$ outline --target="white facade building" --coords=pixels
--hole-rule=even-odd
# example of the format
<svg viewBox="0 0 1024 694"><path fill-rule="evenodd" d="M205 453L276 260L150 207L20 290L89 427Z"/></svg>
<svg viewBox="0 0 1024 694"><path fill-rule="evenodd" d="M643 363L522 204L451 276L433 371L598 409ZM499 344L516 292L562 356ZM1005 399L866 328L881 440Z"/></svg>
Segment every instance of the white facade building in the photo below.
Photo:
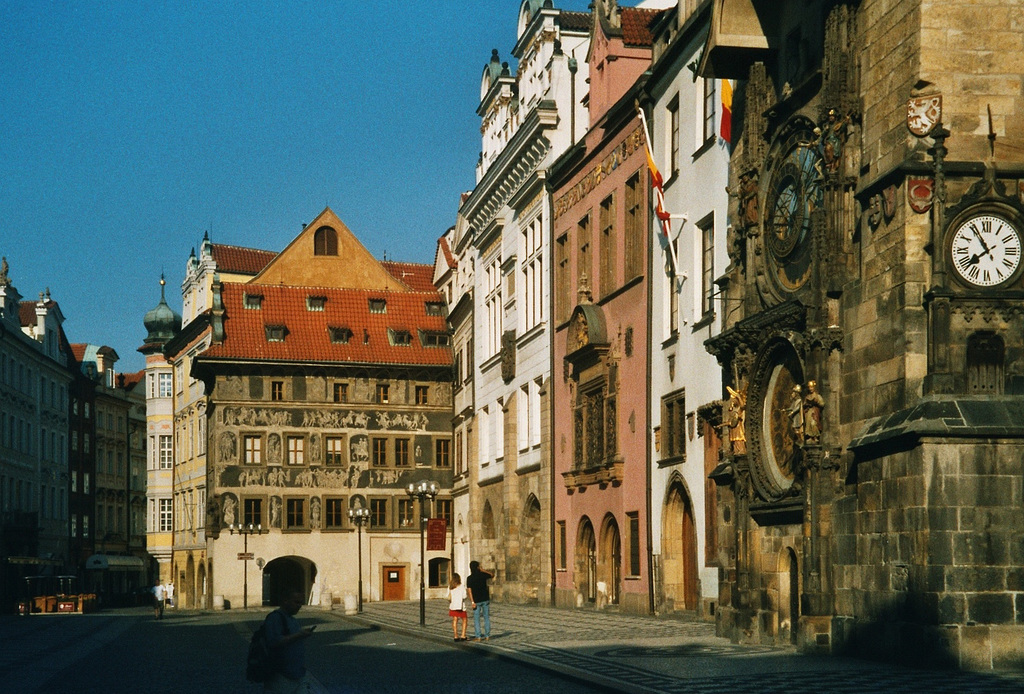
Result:
<svg viewBox="0 0 1024 694"><path fill-rule="evenodd" d="M726 233L729 144L721 138L721 84L695 76L690 66L699 61L708 28L710 4L689 0L665 15L655 29L654 62L646 90L652 101L646 106L654 157L664 179L665 209L672 214L671 242L679 265L675 267L655 216L655 235L661 242L653 247L651 356L652 398L651 544L658 582L655 588L657 610L695 610L710 618L718 597L718 568L715 561L713 487L707 476L717 463L718 435L698 414L698 409L722 399L721 368L704 347L704 341L720 331L724 313L715 282L727 266Z"/></svg>
<svg viewBox="0 0 1024 694"><path fill-rule="evenodd" d="M557 10L548 2L526 0L520 4L517 38L512 54L519 64L515 70L500 61L496 49L483 73L481 85L482 151L477 167L477 185L459 210L467 228L464 235L457 225L455 248L467 247L473 282L473 404L468 431L474 433L469 462L469 540L472 556L497 574L496 589L506 600L522 602L549 601L551 580L550 537L551 500L548 392L551 369L548 267L551 212L549 196L545 188L546 168L581 136L586 126L586 110L580 102L586 91L590 14Z"/></svg>

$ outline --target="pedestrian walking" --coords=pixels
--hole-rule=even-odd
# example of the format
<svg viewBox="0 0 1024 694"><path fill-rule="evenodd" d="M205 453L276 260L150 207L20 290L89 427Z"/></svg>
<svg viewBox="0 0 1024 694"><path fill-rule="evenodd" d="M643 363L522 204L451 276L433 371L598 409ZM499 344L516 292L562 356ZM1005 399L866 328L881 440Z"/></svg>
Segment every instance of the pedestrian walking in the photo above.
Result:
<svg viewBox="0 0 1024 694"><path fill-rule="evenodd" d="M154 610L155 618L159 620L163 618L166 594L163 584L158 584L154 585L152 590L154 602Z"/></svg>
<svg viewBox="0 0 1024 694"><path fill-rule="evenodd" d="M303 629L295 618L305 600L305 594L299 590L290 590L285 596L280 607L269 614L265 619L264 628L270 652L277 664L276 672L264 685L264 692L274 694L297 694L309 692L309 686L305 664L305 641L313 632L315 626Z"/></svg>
<svg viewBox="0 0 1024 694"><path fill-rule="evenodd" d="M493 574L480 568L479 561L470 561L470 574L467 578L466 585L470 601L474 611L474 629L476 641L489 639L491 630L489 610L490 595L487 581L493 578ZM481 632L481 616L484 622L484 628Z"/></svg>
<svg viewBox="0 0 1024 694"><path fill-rule="evenodd" d="M174 607L174 586L173 582L167 582L165 589L165 597L167 606Z"/></svg>
<svg viewBox="0 0 1024 694"><path fill-rule="evenodd" d="M468 619L465 605L467 594L467 588L462 584L460 575L454 572L452 579L449 585L448 593L449 601L449 614L452 618L452 625L454 641L467 641L466 634ZM461 620L461 637L458 629L458 625Z"/></svg>

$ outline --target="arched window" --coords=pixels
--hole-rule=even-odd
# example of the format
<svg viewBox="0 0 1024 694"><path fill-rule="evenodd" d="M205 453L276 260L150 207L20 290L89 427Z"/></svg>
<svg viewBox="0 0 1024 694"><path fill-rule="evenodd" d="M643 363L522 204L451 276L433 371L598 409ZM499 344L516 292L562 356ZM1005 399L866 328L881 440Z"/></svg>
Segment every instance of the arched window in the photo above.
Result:
<svg viewBox="0 0 1024 694"><path fill-rule="evenodd" d="M314 255L329 255L334 256L338 255L337 244L337 234L334 229L325 226L318 229L314 235Z"/></svg>
<svg viewBox="0 0 1024 694"><path fill-rule="evenodd" d="M493 511L489 501L485 501L485 502L482 514L482 529L483 539L493 539L496 537Z"/></svg>
<svg viewBox="0 0 1024 694"><path fill-rule="evenodd" d="M429 561L429 586L434 588L441 587L447 587L450 581L450 560L447 558L434 558Z"/></svg>

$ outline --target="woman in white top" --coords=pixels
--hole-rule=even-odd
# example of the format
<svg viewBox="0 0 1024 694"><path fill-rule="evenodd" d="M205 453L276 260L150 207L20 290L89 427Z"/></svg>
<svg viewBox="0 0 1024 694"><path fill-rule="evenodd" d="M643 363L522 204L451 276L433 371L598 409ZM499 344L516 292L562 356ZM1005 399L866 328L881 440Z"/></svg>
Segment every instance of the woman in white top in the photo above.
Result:
<svg viewBox="0 0 1024 694"><path fill-rule="evenodd" d="M452 624L454 639L456 641L467 641L466 632L468 620L465 608L465 600L467 595L466 588L462 583L459 573L454 573L448 589L448 596L450 601L449 610L449 614L452 618ZM461 637L459 632L458 624L461 620Z"/></svg>

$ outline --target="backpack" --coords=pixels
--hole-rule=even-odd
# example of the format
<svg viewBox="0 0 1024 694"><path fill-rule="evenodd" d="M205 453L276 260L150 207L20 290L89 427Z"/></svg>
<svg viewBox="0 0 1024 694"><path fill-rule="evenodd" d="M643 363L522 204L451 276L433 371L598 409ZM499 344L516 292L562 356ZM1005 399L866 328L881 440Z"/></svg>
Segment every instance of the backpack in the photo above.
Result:
<svg viewBox="0 0 1024 694"><path fill-rule="evenodd" d="M247 658L246 673L246 679L251 682L262 683L269 681L277 671L276 659L271 651L266 632L266 619L252 635L249 646ZM287 627L282 614L282 625L285 631Z"/></svg>

